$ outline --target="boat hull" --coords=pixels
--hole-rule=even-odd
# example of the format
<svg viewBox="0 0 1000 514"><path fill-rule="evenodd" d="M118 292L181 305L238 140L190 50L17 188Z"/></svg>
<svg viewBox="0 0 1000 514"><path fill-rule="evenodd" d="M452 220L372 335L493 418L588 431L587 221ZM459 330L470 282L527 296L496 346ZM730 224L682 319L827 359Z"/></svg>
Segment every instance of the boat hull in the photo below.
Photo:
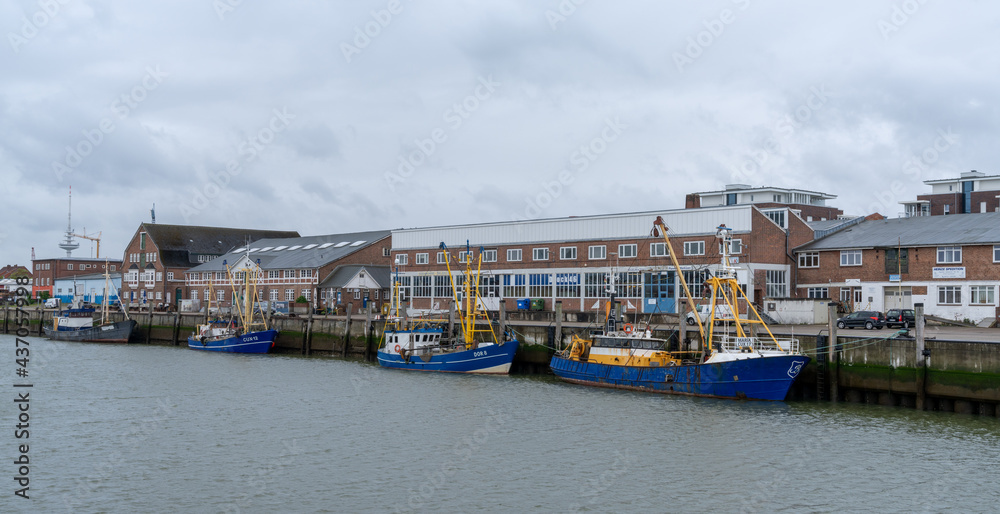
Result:
<svg viewBox="0 0 1000 514"><path fill-rule="evenodd" d="M57 330L47 327L44 328L45 336L49 339L63 341L88 342L127 343L132 332L137 324L136 320L126 320L124 321L109 323L104 325L73 330Z"/></svg>
<svg viewBox="0 0 1000 514"><path fill-rule="evenodd" d="M672 394L721 398L783 401L800 370L809 362L809 357L798 355L782 355L706 364L658 367L621 366L577 361L554 356L550 363L551 370L562 380L577 384Z"/></svg>
<svg viewBox="0 0 1000 514"><path fill-rule="evenodd" d="M264 330L216 340L207 339L203 342L198 338L188 337L188 345L190 349L205 351L236 353L248 353L261 354L268 353L272 347L277 336L277 330Z"/></svg>
<svg viewBox="0 0 1000 514"><path fill-rule="evenodd" d="M380 365L387 368L431 372L470 373L485 374L508 374L515 354L519 345L519 341L507 341L500 345L489 345L470 350L464 350L433 355L427 360L418 355L406 358L398 353L386 351L384 347L378 351L377 356Z"/></svg>

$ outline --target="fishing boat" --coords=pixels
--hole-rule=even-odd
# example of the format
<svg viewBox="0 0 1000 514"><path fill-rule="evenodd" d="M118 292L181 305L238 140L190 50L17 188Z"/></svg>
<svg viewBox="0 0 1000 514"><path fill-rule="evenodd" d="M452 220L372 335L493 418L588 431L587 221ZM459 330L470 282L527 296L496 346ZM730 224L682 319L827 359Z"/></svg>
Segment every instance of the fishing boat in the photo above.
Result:
<svg viewBox="0 0 1000 514"><path fill-rule="evenodd" d="M94 327L94 316L96 309L90 306L84 306L81 295L75 294L69 308L60 310L54 314L51 327L43 327L46 337L52 340L86 342L127 343L135 327L137 322L128 318L128 312L123 310L126 318L124 321L112 322L108 319L110 283L107 262L105 268L105 285L102 303L102 315L100 324Z"/></svg>
<svg viewBox="0 0 1000 514"><path fill-rule="evenodd" d="M440 247L444 251L447 270L451 280L453 299L459 324L455 337L446 329L451 323L442 319L427 319L409 320L401 304L397 262L390 312L377 354L379 364L387 368L434 372L493 374L508 374L519 343L516 339L498 334L490 320L479 295L479 286L482 267L482 248L473 256L473 252L468 246L465 252L460 253L460 261L465 267L460 285L451 271L451 258L443 242Z"/></svg>
<svg viewBox="0 0 1000 514"><path fill-rule="evenodd" d="M703 350L681 351L681 343L653 337L651 326L638 327L622 322L615 308L614 286L612 281L604 331L585 339L574 336L565 350L553 356L549 366L559 379L576 384L673 394L722 398L782 401L809 358L800 352L797 339L776 339L740 287L728 256L732 230L723 225L718 228L716 236L722 244L720 268L707 281L712 293L709 319L703 324L700 317L695 317ZM698 312L671 247L669 254L693 312ZM659 216L654 223L654 235L661 231L669 249L670 242L665 225ZM746 306L747 317L741 316L739 307L741 298ZM716 312L728 312L727 320L716 319ZM720 301L728 306L728 310L715 308Z"/></svg>
<svg viewBox="0 0 1000 514"><path fill-rule="evenodd" d="M261 273L259 261L256 265L250 261L248 248L246 256L240 258L237 264L231 267L224 261L234 299L230 318L210 320L197 326L195 331L188 339L188 348L196 350L220 352L266 354L273 348L278 332L268 328L266 320L259 307L257 286ZM206 316L211 315L211 282L206 309Z"/></svg>

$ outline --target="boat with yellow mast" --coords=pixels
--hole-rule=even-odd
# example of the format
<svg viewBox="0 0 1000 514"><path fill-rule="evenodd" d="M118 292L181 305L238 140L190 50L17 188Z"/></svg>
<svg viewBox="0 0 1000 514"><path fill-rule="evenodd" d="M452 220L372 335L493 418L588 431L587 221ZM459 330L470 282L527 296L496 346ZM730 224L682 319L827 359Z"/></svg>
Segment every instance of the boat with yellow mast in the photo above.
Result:
<svg viewBox="0 0 1000 514"><path fill-rule="evenodd" d="M549 366L560 379L577 384L685 395L739 399L784 400L792 383L810 359L800 352L797 339L777 339L739 286L735 269L729 258L732 230L722 225L716 231L722 247L720 268L706 281L712 293L710 316L706 323L695 317L702 350L687 351L671 348L668 339L653 338L651 326L637 328L622 322L616 308L613 284L607 310L605 330L588 340L574 336L569 347L553 356ZM671 245L666 226L660 216L654 222L653 236L662 235L692 311L698 312ZM733 317L723 320L717 318L716 304L725 304ZM741 304L746 306L746 318L739 313ZM724 323L717 331L716 322Z"/></svg>
<svg viewBox="0 0 1000 514"><path fill-rule="evenodd" d="M387 368L435 372L498 374L508 374L519 343L516 339L508 339L494 328L480 298L480 278L482 270L482 247L474 253L467 242L466 251L459 254L459 263L464 265L464 272L457 278L451 271L451 257L443 241L439 248L444 252L446 265L452 286L452 297L459 322L455 338L445 331L449 321L441 319L409 319L401 303L397 264L390 314L377 355L379 364Z"/></svg>

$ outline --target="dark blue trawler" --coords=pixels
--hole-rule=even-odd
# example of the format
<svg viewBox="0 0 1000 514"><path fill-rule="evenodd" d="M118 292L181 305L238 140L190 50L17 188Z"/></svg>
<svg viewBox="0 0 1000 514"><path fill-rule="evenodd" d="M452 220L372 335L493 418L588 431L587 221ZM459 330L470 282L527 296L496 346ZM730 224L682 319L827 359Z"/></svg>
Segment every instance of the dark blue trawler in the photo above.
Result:
<svg viewBox="0 0 1000 514"><path fill-rule="evenodd" d="M604 333L585 340L574 336L571 344L564 352L554 355L549 366L560 379L577 384L696 396L779 401L784 400L789 389L809 358L799 352L798 340L776 340L737 283L735 268L730 264L728 254L732 231L723 225L718 228L717 236L722 242L723 254L720 269L708 281L713 292L707 331L696 315L700 337L705 343L705 351L671 351L667 340L654 338L649 327L637 330L629 324L620 325L612 311L615 299L613 283ZM669 254L694 312L698 313L671 247ZM722 320L716 318L716 301L724 301L733 317ZM755 318L740 318L738 306L739 297L746 300L747 309ZM658 217L654 225L654 235L660 229L668 246L670 242L662 219ZM753 336L748 327L759 324L769 337L761 338ZM713 338L716 321L725 322L726 332Z"/></svg>
<svg viewBox="0 0 1000 514"><path fill-rule="evenodd" d="M465 266L463 287L457 286L451 272L450 264L451 258L443 242L441 247L445 254L449 275L452 279L453 298L460 318L459 336L451 340L445 337L445 321L419 320L410 327L404 316L400 315L399 279L395 279L391 310L377 355L379 365L388 368L434 372L493 374L508 374L520 342L497 336L479 298L479 280L482 262L481 248L476 258L468 247L466 251L460 254L460 260ZM473 259L478 259L477 270L472 269Z"/></svg>

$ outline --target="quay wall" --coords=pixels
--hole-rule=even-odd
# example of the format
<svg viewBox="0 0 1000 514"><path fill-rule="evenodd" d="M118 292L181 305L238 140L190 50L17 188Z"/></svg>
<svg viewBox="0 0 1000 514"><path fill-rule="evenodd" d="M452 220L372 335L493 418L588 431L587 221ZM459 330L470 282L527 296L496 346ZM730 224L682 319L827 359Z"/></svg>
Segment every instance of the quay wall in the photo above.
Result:
<svg viewBox="0 0 1000 514"><path fill-rule="evenodd" d="M817 351L818 334L775 332L776 337L793 337L799 341L801 352L813 358L801 372L789 394L788 400L807 400L863 402L883 405L915 407L922 403L925 409L995 416L1000 416L1000 343L925 339L925 348L929 353L923 366L914 339L875 337L839 336L837 350L831 353L826 343ZM346 316L274 317L270 326L280 330L274 353L331 356L373 360L381 335L381 325L378 321L366 322L365 316L353 316L349 324ZM573 336L587 337L591 331L600 327L596 319L566 314L561 319L553 312L516 312L507 317L506 325L522 343L514 363L514 373L549 373L548 363L554 350L567 347ZM131 343L183 346L198 323L205 322L203 313L145 313L131 316L139 322ZM675 348L680 340L676 317L667 315L656 318L652 327L654 336L671 340ZM40 335L42 317L47 323L51 312L30 311L30 335ZM3 333L15 333L16 327L12 309L4 309ZM686 340L696 340L696 331L688 330ZM684 349L697 350L697 343L690 343ZM112 314L114 320L124 319L124 314Z"/></svg>

